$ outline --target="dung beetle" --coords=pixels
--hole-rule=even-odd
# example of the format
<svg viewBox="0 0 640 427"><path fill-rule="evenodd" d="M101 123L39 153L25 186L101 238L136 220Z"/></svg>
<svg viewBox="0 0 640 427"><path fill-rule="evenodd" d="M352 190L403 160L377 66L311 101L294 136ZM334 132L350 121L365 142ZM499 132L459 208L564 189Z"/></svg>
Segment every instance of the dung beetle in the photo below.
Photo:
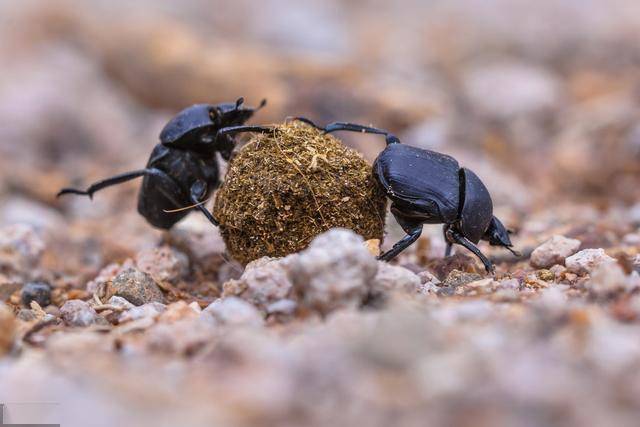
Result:
<svg viewBox="0 0 640 427"><path fill-rule="evenodd" d="M453 157L433 151L401 144L399 138L384 130L350 123L334 122L323 128L318 126L308 119L301 117L297 117L293 119L304 122L326 133L341 131L349 131L384 135L386 139L386 147L377 157L373 166L374 176L384 189L387 196L392 202L390 210L407 235L386 252L379 256L380 260L388 261L392 259L418 239L422 232L423 224L444 224L443 231L447 245L445 256L449 256L454 243L462 245L476 255L482 262L487 272L493 273L493 264L475 245L481 240L488 241L490 245L503 246L514 254L519 255L512 248L509 232L493 213L492 199L487 189L475 173L466 168L461 168Z"/></svg>
<svg viewBox="0 0 640 427"><path fill-rule="evenodd" d="M155 146L145 168L117 175L94 183L85 190L64 187L57 195L72 194L85 195L92 198L94 193L102 189L144 176L138 199L138 212L153 226L163 229L168 229L188 214L194 208L203 213L212 224L218 225L217 221L203 205L211 192L219 183L219 169L216 153L220 154L223 159L229 160L235 145L234 133L253 130L252 126L241 126L259 109L267 104L264 99L257 108L243 107L244 98L239 98L235 103L207 104L199 104L188 107L180 112L167 123L160 133L160 143Z"/></svg>

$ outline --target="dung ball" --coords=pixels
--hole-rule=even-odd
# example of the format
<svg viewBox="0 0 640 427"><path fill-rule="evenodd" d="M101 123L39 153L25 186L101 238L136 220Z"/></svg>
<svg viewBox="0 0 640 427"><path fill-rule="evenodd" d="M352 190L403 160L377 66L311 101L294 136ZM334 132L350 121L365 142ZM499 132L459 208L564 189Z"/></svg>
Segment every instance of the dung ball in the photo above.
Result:
<svg viewBox="0 0 640 427"><path fill-rule="evenodd" d="M332 228L338 227L350 229L366 239L383 239L387 197L373 176L371 167L358 152L345 146L336 138L304 124L295 122L277 126L274 133L255 135L237 154L231 161L224 181L216 196L213 213L220 224L220 229L230 256L243 263L265 256L280 257L305 249L314 237Z"/></svg>

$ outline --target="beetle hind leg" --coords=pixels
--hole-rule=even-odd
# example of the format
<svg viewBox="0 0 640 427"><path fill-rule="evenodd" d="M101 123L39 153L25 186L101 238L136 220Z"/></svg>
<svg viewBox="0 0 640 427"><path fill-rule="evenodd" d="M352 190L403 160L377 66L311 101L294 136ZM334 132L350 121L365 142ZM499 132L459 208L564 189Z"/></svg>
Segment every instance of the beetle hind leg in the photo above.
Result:
<svg viewBox="0 0 640 427"><path fill-rule="evenodd" d="M117 185L142 176L148 173L148 169L143 169L141 170L133 171L121 174L93 183L85 190L81 190L73 188L64 188L57 193L57 197L67 194L85 195L92 199L94 193L107 187Z"/></svg>
<svg viewBox="0 0 640 427"><path fill-rule="evenodd" d="M212 214L204 205L201 199L204 198L207 191L206 185L202 180L198 180L191 186L190 191L190 197L191 201L198 210L215 226L219 226L219 222L214 218Z"/></svg>
<svg viewBox="0 0 640 427"><path fill-rule="evenodd" d="M463 246L473 253L480 259L484 266L487 273L492 274L494 273L494 267L491 261L481 252L477 246L459 233L453 229L449 229L448 234L454 242Z"/></svg>

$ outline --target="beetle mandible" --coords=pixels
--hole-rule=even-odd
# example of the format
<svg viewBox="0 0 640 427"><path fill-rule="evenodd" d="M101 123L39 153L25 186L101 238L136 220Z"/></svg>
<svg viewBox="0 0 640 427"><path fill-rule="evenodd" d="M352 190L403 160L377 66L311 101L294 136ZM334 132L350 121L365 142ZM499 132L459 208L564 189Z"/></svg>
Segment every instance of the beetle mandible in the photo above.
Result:
<svg viewBox="0 0 640 427"><path fill-rule="evenodd" d="M398 223L407 234L388 251L380 255L379 259L389 261L417 240L421 234L424 224L443 224L443 232L447 243L446 256L450 255L453 244L459 244L471 251L482 261L487 272L491 273L495 270L490 260L475 245L481 240L488 241L490 245L505 247L515 255L519 254L513 250L508 231L499 219L493 216L493 206L491 197L487 189L478 176L469 169L461 167L453 157L433 151L401 144L396 136L384 130L356 124L339 122L332 123L323 128L302 117L297 117L293 119L304 122L326 133L345 131L379 134L385 136L387 146L377 157L373 165L374 176L384 189L391 202L391 211Z"/></svg>
<svg viewBox="0 0 640 427"><path fill-rule="evenodd" d="M222 159L229 160L236 143L234 133L253 130L252 126L241 126L259 109L267 104L264 99L257 108L243 107L244 99L240 97L235 103L207 104L197 104L182 110L167 123L160 133L160 143L155 146L145 168L117 175L94 183L85 190L64 187L57 195L72 194L85 195L92 198L94 193L102 189L144 176L138 199L138 212L152 225L158 228L168 229L184 217L193 209L199 209L213 225L219 224L203 204L211 192L219 183L219 169L216 153L220 153ZM258 132L264 129L256 128Z"/></svg>

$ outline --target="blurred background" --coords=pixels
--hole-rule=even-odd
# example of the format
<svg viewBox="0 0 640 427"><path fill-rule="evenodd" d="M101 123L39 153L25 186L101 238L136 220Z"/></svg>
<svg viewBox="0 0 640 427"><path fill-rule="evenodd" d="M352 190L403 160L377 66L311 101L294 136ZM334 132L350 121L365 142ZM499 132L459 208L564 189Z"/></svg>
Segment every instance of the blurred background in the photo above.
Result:
<svg viewBox="0 0 640 427"><path fill-rule="evenodd" d="M110 279L121 265L166 242L190 255L189 277L176 285L191 292L185 297L209 302L219 295L223 284L243 270L222 257L225 248L215 229L198 215L191 215L169 234L152 229L136 211L137 181L100 192L93 201L72 197L56 200L55 195L62 186L83 186L113 174L143 167L166 120L189 104L230 102L243 95L250 106L267 97L269 104L254 117L252 123L278 123L292 115L304 115L321 124L336 120L358 122L389 129L406 143L451 154L481 177L492 193L496 214L515 231L515 247L526 253L555 233L580 240L580 248L604 248L613 255L620 248L635 257L640 247L640 8L639 0L268 0L256 1L154 0L0 0L0 227L28 222L47 243L21 237L14 246L29 255L32 248L39 267L24 274L51 282L59 299L90 299L93 284ZM573 417L576 425L608 425L617 416L637 426L640 348L637 328L617 323L640 318L640 298L632 308L614 306L612 317L575 310L552 288L538 306L496 308L485 301L472 301L455 312L435 309L442 302L435 297L416 322L405 306L388 316L381 310L382 333L368 312L343 314L316 335L316 317L305 324L311 338L293 343L283 358L278 325L249 338L241 335L228 345L185 366L169 356L158 377L147 375L153 357L145 353L134 362L117 354L106 363L95 349L119 350L120 336L106 340L82 337L84 346L62 342L49 353L54 369L30 356L13 371L7 390L15 396L19 387L28 395L42 385L84 415L83 425L114 425L108 414L127 420L141 408L165 413L170 405L204 412L200 425L207 425L211 401L263 422L263 414L283 412L294 426L297 414L327 411L358 395L360 406L334 412L346 417L370 413L371 406L388 412L375 419L382 426L423 397L443 425L494 425L500 407L520 411L502 425L550 425L563 416ZM426 227L421 241L404 254L403 265L418 273L444 253L440 227ZM340 133L341 138L372 161L384 145L380 137ZM407 370L407 383L425 377L420 394L394 378L404 359L414 357L419 370ZM339 338L370 325L372 333L350 347ZM524 260L510 271L519 287L532 273ZM194 330L192 323L169 334L158 328L165 344ZM91 399L78 391L78 383L88 384L102 412L85 403ZM59 368L79 381L42 380ZM482 247L497 258L501 270L512 255ZM566 321L574 323L552 336L548 328ZM425 414L418 411L407 425L424 425ZM391 220L387 245L401 234ZM280 393L279 384L291 380L290 394ZM247 365L234 371L230 361L240 358ZM165 418L169 426L183 423L179 418ZM535 292L523 285L522 300ZM573 357L583 349L591 360ZM582 285L562 290L570 295ZM420 351L432 358L418 361ZM380 336L380 346L367 347ZM466 401L469 412L458 410Z"/></svg>
<svg viewBox="0 0 640 427"><path fill-rule="evenodd" d="M631 206L639 197L640 128L638 119L640 98L640 3L634 0L444 0L392 2L361 0L230 2L195 0L177 1L1 1L0 6L0 166L0 223L27 221L57 231L75 217L74 231L116 230L113 237L128 233L135 244L140 227L148 237L149 231L135 211L136 182L101 193L93 203L73 198L55 201L56 190L68 184L83 185L102 177L143 166L163 124L176 112L192 103L232 101L243 95L251 105L266 97L270 104L253 119L255 123L281 122L288 115L306 115L320 123L338 120L372 124L396 132L405 142L455 155L462 164L473 169L487 182L499 211L515 229L523 216L546 207L578 202L600 209L616 205ZM341 135L372 160L383 145L378 137Z"/></svg>

